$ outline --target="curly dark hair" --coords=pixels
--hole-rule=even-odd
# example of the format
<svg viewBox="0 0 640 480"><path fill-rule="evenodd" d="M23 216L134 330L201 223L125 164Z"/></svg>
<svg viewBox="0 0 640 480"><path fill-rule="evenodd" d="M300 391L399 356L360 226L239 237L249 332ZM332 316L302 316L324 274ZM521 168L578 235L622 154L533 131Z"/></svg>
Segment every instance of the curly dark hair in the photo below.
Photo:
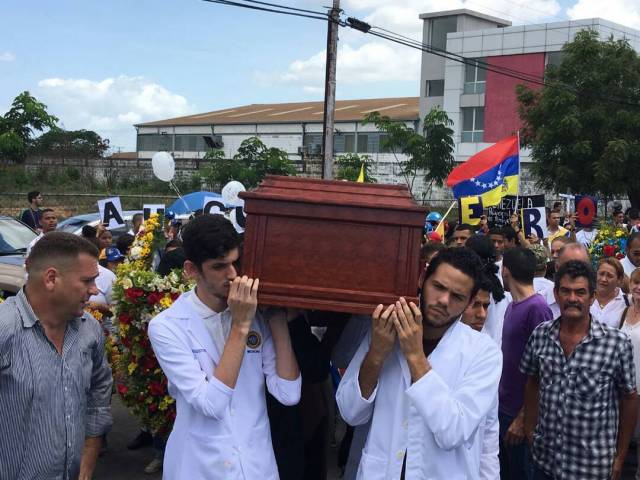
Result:
<svg viewBox="0 0 640 480"><path fill-rule="evenodd" d="M504 290L502 284L497 276L499 269L496 263L496 251L492 241L487 235L477 235L467 239L466 246L475 252L479 256L483 266L482 284L481 288L490 292L494 301L499 302L505 298Z"/></svg>
<svg viewBox="0 0 640 480"><path fill-rule="evenodd" d="M430 277L437 269L442 264L447 264L458 270L468 276L473 280L473 287L470 298L474 298L481 284L483 267L480 257L471 249L467 247L458 247L460 248L445 249L440 252L429 265L426 271L425 279Z"/></svg>
<svg viewBox="0 0 640 480"><path fill-rule="evenodd" d="M561 280L566 276L573 280L582 277L588 278L589 290L590 295L594 295L596 288L596 276L591 264L577 260L572 260L563 264L558 270L555 277L554 291L559 291Z"/></svg>
<svg viewBox="0 0 640 480"><path fill-rule="evenodd" d="M240 247L241 243L241 238L230 221L225 218L221 215L203 214L190 221L182 230L182 241L186 259L191 261L200 269L205 260L220 258L228 254L233 249Z"/></svg>

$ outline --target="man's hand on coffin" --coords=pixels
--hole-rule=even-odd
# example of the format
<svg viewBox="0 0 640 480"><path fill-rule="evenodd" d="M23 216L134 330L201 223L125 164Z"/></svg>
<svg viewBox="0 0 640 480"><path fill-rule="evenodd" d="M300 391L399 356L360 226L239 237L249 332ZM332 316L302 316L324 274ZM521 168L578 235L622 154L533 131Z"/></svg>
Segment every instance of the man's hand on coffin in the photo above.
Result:
<svg viewBox="0 0 640 480"><path fill-rule="evenodd" d="M370 353L379 361L383 362L392 350L396 336L396 331L394 327L394 322L395 316L394 305L390 305L385 309L381 303L375 310L372 315L372 336L370 348Z"/></svg>
<svg viewBox="0 0 640 480"><path fill-rule="evenodd" d="M246 276L236 277L231 284L228 297L228 303L232 318L232 328L239 329L241 333L248 334L249 330L257 309L257 295L259 283L259 279L251 279Z"/></svg>
<svg viewBox="0 0 640 480"><path fill-rule="evenodd" d="M410 370L413 382L417 381L431 369L425 354L423 344L423 335L422 314L420 310L413 302L408 303L402 296L395 304L395 309L396 317L394 323L396 329L401 350L405 356Z"/></svg>

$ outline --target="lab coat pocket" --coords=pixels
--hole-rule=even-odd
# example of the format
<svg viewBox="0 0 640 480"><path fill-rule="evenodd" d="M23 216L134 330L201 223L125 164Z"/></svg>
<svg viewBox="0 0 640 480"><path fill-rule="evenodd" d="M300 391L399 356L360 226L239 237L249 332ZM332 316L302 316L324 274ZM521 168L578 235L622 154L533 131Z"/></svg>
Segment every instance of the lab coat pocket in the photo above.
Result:
<svg viewBox="0 0 640 480"><path fill-rule="evenodd" d="M207 435L199 432L191 431L186 436L187 444L185 450L190 458L185 460L183 474L189 473L189 478L195 480L225 480L238 478L240 474L240 467L238 455L234 449L232 436L221 435L223 436Z"/></svg>
<svg viewBox="0 0 640 480"><path fill-rule="evenodd" d="M387 480L387 460L369 454L363 451L362 454L358 471L357 480Z"/></svg>

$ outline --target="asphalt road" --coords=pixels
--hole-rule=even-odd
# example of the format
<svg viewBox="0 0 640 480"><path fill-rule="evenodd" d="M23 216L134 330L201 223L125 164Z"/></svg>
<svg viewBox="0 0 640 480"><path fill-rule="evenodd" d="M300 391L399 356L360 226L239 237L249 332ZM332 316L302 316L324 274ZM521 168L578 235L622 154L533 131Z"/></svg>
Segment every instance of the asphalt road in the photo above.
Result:
<svg viewBox="0 0 640 480"><path fill-rule="evenodd" d="M140 423L126 409L121 402L117 394L113 398L112 409L114 424L112 430L108 435L108 450L99 458L93 480L162 480L162 473L152 474L144 474L144 468L153 458L153 451L150 446L135 451L127 450L126 445L139 433ZM327 480L338 480L338 475L334 467L330 472ZM330 464L336 465L336 449L331 449Z"/></svg>
<svg viewBox="0 0 640 480"><path fill-rule="evenodd" d="M99 458L93 480L161 480L161 473L150 475L144 473L144 468L153 458L153 451L151 447L146 447L136 451L127 450L126 446L139 432L139 423L124 407L120 401L118 395L113 395L113 406L114 426L108 437L108 450ZM633 480L636 467L636 452L634 446L628 456L623 475L623 480ZM327 480L338 480L338 475L335 468L332 468ZM336 451L332 448L330 461L331 466L336 464ZM340 428L339 436L342 432L342 428Z"/></svg>

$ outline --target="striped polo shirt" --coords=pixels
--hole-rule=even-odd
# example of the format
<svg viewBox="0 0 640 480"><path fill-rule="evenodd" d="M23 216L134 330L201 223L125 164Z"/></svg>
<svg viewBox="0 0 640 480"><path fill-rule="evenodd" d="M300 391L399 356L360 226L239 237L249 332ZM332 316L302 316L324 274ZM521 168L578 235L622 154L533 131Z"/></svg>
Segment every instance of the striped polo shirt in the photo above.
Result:
<svg viewBox="0 0 640 480"><path fill-rule="evenodd" d="M105 358L104 339L99 323L88 314L70 321L66 329L61 355L48 339L23 290L0 305L0 479L24 480L29 479L73 479L78 477L85 438L100 436L110 429L112 422L110 407L112 380L111 370Z"/></svg>

